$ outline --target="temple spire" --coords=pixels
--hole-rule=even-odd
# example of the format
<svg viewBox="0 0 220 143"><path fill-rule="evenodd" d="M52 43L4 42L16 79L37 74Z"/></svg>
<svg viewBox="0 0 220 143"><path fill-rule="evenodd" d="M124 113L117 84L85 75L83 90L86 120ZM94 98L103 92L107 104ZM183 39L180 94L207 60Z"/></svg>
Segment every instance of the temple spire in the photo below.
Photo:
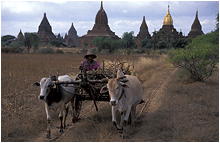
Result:
<svg viewBox="0 0 220 143"><path fill-rule="evenodd" d="M103 10L103 2L101 0L101 5L100 10Z"/></svg>

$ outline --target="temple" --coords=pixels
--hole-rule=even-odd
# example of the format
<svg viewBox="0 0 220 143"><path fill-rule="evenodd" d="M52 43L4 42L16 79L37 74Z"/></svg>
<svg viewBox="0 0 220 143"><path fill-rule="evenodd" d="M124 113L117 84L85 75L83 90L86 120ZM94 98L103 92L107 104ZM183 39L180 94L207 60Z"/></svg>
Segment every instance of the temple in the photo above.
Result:
<svg viewBox="0 0 220 143"><path fill-rule="evenodd" d="M24 36L20 28L20 31L18 35L17 36L16 41L20 41L24 40Z"/></svg>
<svg viewBox="0 0 220 143"><path fill-rule="evenodd" d="M44 16L39 26L37 34L40 38L40 41L43 46L45 46L52 40L56 38L53 32L52 33L52 28L46 16L46 13L44 13Z"/></svg>
<svg viewBox="0 0 220 143"><path fill-rule="evenodd" d="M204 34L202 30L202 27L199 21L198 16L198 11L196 11L196 16L194 21L191 27L191 30L188 35L187 38L191 38L191 39L195 38L200 35Z"/></svg>
<svg viewBox="0 0 220 143"><path fill-rule="evenodd" d="M108 20L107 15L104 9L103 8L103 4L101 1L101 6L95 18L95 23L92 30L88 30L87 34L82 36L82 37L79 38L79 46L83 46L84 43L87 43L88 45L88 47L92 47L96 46L92 44L92 41L95 37L100 36L109 37L113 40L117 40L120 39L116 34L115 36L115 32L112 32L108 24Z"/></svg>
<svg viewBox="0 0 220 143"><path fill-rule="evenodd" d="M145 16L143 16L143 20L141 26L140 25L140 30L136 37L136 42L138 46L138 48L140 44L143 39L146 38L150 39L151 37L150 33L149 35L148 27L145 20Z"/></svg>
<svg viewBox="0 0 220 143"><path fill-rule="evenodd" d="M64 39L67 44L68 42L68 45L72 45L71 44L75 46L78 46L78 37L77 32L73 25L73 22L68 32L68 35L66 34Z"/></svg>
<svg viewBox="0 0 220 143"><path fill-rule="evenodd" d="M183 32L178 33L176 29L174 28L173 24L173 20L170 14L169 8L169 4L168 6L168 10L166 16L164 17L163 24L162 28L159 30L160 36L161 34L160 39L162 41L171 42L171 41L181 38L183 38L182 33Z"/></svg>
<svg viewBox="0 0 220 143"><path fill-rule="evenodd" d="M57 37L56 37L52 31L52 28L47 18L45 12L43 18L39 26L37 34L40 38L41 45L44 46L48 45L48 43L52 40L56 39L57 41L58 39L61 44L61 46L74 46L83 47L87 44L87 47L95 47L95 46L92 42L95 37L100 36L109 37L113 40L119 40L120 38L112 31L111 30L108 24L108 18L106 13L103 7L103 3L101 0L101 4L100 8L97 13L95 19L95 23L92 29L93 30L88 30L86 34L81 37L78 37L76 29L74 27L73 22L67 34L66 32L64 39L59 33ZM185 33L183 37L182 32L183 31L178 32L174 27L173 23L173 19L170 13L170 7L168 4L168 9L166 14L164 18L162 28L160 28L158 32L159 34L159 40L162 41L168 42L168 43L174 40L181 38L185 38ZM141 41L145 38L146 38L150 39L155 37L155 35L151 36L148 30L148 27L144 16L143 15L143 19L140 28L140 30L136 37L136 42L138 46L139 47L140 47ZM198 36L199 35L204 34L202 30L202 27L199 21L198 16L198 11L196 11L196 16L194 21L191 27L191 30L186 38L190 38L192 39ZM24 39L24 36L20 29L19 35L18 33L17 40L19 40Z"/></svg>

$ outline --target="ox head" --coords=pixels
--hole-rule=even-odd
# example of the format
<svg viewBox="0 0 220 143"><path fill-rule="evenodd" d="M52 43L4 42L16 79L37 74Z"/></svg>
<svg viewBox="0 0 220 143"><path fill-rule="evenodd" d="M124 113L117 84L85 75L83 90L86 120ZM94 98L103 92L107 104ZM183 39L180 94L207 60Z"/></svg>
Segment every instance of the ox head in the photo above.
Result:
<svg viewBox="0 0 220 143"><path fill-rule="evenodd" d="M41 83L37 82L33 83L33 86L40 86L40 96L39 94L38 99L46 101L47 97L49 94L52 88L55 86L53 82L51 81L54 81L55 76L51 76L48 78L42 78L40 82Z"/></svg>
<svg viewBox="0 0 220 143"><path fill-rule="evenodd" d="M130 88L128 84L125 83L120 81L122 79L127 77L123 76L119 76L121 77L110 79L108 80L108 84L102 87L100 91L100 93L104 93L108 91L109 91L110 99L111 97L110 101L110 105L112 106L116 106L118 103L122 95L122 89L125 88Z"/></svg>

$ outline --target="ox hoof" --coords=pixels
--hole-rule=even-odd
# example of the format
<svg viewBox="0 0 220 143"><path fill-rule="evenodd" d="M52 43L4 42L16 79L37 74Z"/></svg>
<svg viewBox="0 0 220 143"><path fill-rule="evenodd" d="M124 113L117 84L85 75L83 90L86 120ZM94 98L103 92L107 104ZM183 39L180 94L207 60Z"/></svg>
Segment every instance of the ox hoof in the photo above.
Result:
<svg viewBox="0 0 220 143"><path fill-rule="evenodd" d="M117 129L118 131L118 133L123 133L123 129Z"/></svg>
<svg viewBox="0 0 220 143"><path fill-rule="evenodd" d="M122 139L129 139L129 136L125 135L122 135Z"/></svg>
<svg viewBox="0 0 220 143"><path fill-rule="evenodd" d="M58 132L63 133L63 129L59 129L61 130Z"/></svg>
<svg viewBox="0 0 220 143"><path fill-rule="evenodd" d="M113 125L117 127L117 125L116 121L112 121Z"/></svg>
<svg viewBox="0 0 220 143"><path fill-rule="evenodd" d="M128 121L124 120L123 122L123 126L126 126L128 123Z"/></svg>
<svg viewBox="0 0 220 143"><path fill-rule="evenodd" d="M48 134L47 133L46 138L50 138L50 134Z"/></svg>
<svg viewBox="0 0 220 143"><path fill-rule="evenodd" d="M123 139L129 139L129 136L124 134L123 132L123 134L119 136Z"/></svg>

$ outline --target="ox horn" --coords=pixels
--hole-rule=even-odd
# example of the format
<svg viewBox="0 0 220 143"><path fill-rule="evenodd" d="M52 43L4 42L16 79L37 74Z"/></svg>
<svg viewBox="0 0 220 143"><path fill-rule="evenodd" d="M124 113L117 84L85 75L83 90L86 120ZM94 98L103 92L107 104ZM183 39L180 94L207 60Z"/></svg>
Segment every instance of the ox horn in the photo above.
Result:
<svg viewBox="0 0 220 143"><path fill-rule="evenodd" d="M125 76L121 76L116 79L118 80L123 79L127 77Z"/></svg>
<svg viewBox="0 0 220 143"><path fill-rule="evenodd" d="M120 81L122 78L123 80L120 82L125 82L123 83L130 81L128 79L123 79L126 78L126 76L121 76L117 78L117 81Z"/></svg>

